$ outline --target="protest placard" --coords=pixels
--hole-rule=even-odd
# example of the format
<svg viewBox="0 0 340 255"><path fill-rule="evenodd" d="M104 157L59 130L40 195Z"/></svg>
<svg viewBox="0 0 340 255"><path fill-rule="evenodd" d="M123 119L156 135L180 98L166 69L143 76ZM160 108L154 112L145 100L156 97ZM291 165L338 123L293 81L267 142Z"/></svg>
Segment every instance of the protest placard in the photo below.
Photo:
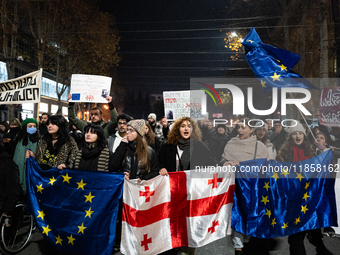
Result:
<svg viewBox="0 0 340 255"><path fill-rule="evenodd" d="M103 76L93 75L73 74L71 80L70 94L73 96L70 102L80 102L103 103L107 103L105 98L110 95L110 91L112 78Z"/></svg>
<svg viewBox="0 0 340 255"><path fill-rule="evenodd" d="M320 114L319 117L319 123L322 125L333 127L339 127L340 125L340 88L338 87L329 87L327 88L323 88L321 92L319 107Z"/></svg>
<svg viewBox="0 0 340 255"><path fill-rule="evenodd" d="M42 73L42 69L11 80L5 81L0 83L0 104L13 104L32 103L36 103L40 102L41 84Z"/></svg>
<svg viewBox="0 0 340 255"><path fill-rule="evenodd" d="M163 92L165 116L167 120L175 120L182 117L191 117L197 120L203 119L207 116L206 109L206 96L204 91L198 90L192 90L190 91L171 91Z"/></svg>

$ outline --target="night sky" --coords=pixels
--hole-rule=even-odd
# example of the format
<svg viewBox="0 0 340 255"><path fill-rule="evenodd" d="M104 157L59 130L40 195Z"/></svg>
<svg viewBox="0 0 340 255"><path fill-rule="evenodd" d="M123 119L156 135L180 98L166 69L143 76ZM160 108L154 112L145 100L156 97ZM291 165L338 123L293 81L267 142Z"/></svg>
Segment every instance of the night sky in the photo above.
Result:
<svg viewBox="0 0 340 255"><path fill-rule="evenodd" d="M171 1L159 0L150 0L146 1L136 0L103 0L101 9L114 15L121 39L120 46L122 60L118 69L118 80L128 90L147 92L151 94L174 90L190 90L190 78L199 77L230 77L236 73L227 69L236 65L249 69L247 63L241 60L236 63L230 59L230 53L224 46L224 31L220 31L226 26L226 18L225 7L229 1L215 0L210 1L202 0Z"/></svg>

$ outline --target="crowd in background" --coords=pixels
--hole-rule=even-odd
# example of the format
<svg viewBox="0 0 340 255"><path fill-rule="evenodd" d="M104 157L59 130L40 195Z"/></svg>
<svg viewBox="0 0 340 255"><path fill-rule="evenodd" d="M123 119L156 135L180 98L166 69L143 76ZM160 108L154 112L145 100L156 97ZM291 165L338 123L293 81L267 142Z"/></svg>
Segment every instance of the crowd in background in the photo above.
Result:
<svg viewBox="0 0 340 255"><path fill-rule="evenodd" d="M74 112L74 103L69 103L68 121L62 116L43 113L38 120L31 118L25 119L22 123L17 119L0 122L0 210L5 216L12 214L15 201L26 194L26 158L33 156L43 170L55 167L59 169L70 168L98 171L124 172L126 179L148 180L158 175L166 175L170 172L194 169L195 166L226 165L235 165L242 161L260 158L265 158L283 161L299 161L313 157L329 149L333 149L335 155L340 147L340 128L329 128L320 125L315 127L311 130L307 125L298 123L295 127L287 128L283 127L280 121L267 121L251 123L246 117L233 127L222 124L213 125L208 119L196 121L188 117L184 117L171 122L162 117L158 122L155 113L150 113L147 120L137 119L125 114L118 115L109 95L107 99L111 114L111 119L107 124L102 118L102 110L98 107L91 108L91 122L86 122L77 118ZM316 247L318 254L331 254L323 244L320 230L302 232L289 236L290 254L305 254L303 241L306 234ZM242 254L243 245L250 238L234 231L232 237L235 254ZM195 249L187 247L181 247L166 252L163 254L195 254ZM120 244L120 235L117 233L116 244ZM266 250L263 254L270 254Z"/></svg>

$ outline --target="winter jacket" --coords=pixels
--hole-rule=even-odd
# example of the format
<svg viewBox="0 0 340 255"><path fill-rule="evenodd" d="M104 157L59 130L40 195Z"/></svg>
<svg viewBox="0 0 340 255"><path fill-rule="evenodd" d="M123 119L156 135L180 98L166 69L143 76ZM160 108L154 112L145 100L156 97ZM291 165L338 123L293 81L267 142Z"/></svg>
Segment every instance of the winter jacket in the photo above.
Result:
<svg viewBox="0 0 340 255"><path fill-rule="evenodd" d="M208 140L208 146L211 152L213 157L215 160L220 161L222 157L223 151L226 145L229 140L227 135L223 134L216 134L216 133L212 135L211 136Z"/></svg>
<svg viewBox="0 0 340 255"><path fill-rule="evenodd" d="M195 167L216 166L217 162L214 160L210 151L206 145L202 142L194 142L192 146L193 146L193 150L192 155L190 161L190 167L183 170L191 170L197 168ZM170 144L164 144L161 149L158 156L158 160L160 169L165 168L169 172L176 172L176 164L177 146Z"/></svg>
<svg viewBox="0 0 340 255"><path fill-rule="evenodd" d="M274 131L270 136L269 139L272 144L273 142L274 147L278 153L281 147L284 143L288 137L288 133L282 129L282 130L278 135L278 133Z"/></svg>
<svg viewBox="0 0 340 255"><path fill-rule="evenodd" d="M112 103L109 104L111 116L111 121L107 123L103 120L101 120L98 124L102 126L104 130L104 134L106 139L113 133L117 125L117 120L118 114ZM88 122L81 120L77 119L74 110L74 103L70 101L68 108L68 117L71 122L77 127L77 129L84 133L84 129Z"/></svg>
<svg viewBox="0 0 340 255"><path fill-rule="evenodd" d="M81 149L78 152L75 159L74 164L74 168L79 169L87 170L100 171L109 171L109 167L110 153L107 147L107 146L101 150L98 148L88 148L91 146L89 146L85 143ZM84 155L84 151L88 151L88 155Z"/></svg>
<svg viewBox="0 0 340 255"><path fill-rule="evenodd" d="M18 167L12 159L10 155L6 153L2 153L0 156L0 212L8 212L6 213L11 214L14 212L16 204L20 199L21 192L21 188L19 178L19 172Z"/></svg>
<svg viewBox="0 0 340 255"><path fill-rule="evenodd" d="M72 137L70 137L70 141L66 142L60 149L57 154L55 160L52 164L51 168L53 167L57 167L62 164L65 164L67 168L71 168L73 166L76 155L78 151L78 149L77 145L75 141ZM39 164L49 164L49 162L45 162L43 158L48 146L46 140L42 139L38 142L36 150L35 159Z"/></svg>
<svg viewBox="0 0 340 255"><path fill-rule="evenodd" d="M112 167L112 171L119 172L126 172L130 173L130 179L135 179L139 178L145 180L151 179L159 174L159 168L155 151L150 147L148 147L149 158L150 164L150 171L151 172L147 173L146 169L142 168L137 160L135 153L136 152L135 143L129 143L121 142L117 148L113 157L110 163L111 167Z"/></svg>

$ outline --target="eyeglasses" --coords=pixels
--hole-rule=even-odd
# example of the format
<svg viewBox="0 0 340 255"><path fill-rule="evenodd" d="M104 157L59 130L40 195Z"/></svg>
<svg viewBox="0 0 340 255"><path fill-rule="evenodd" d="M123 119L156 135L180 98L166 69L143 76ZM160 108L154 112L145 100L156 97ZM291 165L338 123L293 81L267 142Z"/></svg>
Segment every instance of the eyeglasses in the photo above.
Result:
<svg viewBox="0 0 340 255"><path fill-rule="evenodd" d="M125 122L118 122L118 125L127 125L127 123Z"/></svg>
<svg viewBox="0 0 340 255"><path fill-rule="evenodd" d="M128 128L127 131L128 132L133 133L131 132L135 132L136 131L132 128Z"/></svg>

